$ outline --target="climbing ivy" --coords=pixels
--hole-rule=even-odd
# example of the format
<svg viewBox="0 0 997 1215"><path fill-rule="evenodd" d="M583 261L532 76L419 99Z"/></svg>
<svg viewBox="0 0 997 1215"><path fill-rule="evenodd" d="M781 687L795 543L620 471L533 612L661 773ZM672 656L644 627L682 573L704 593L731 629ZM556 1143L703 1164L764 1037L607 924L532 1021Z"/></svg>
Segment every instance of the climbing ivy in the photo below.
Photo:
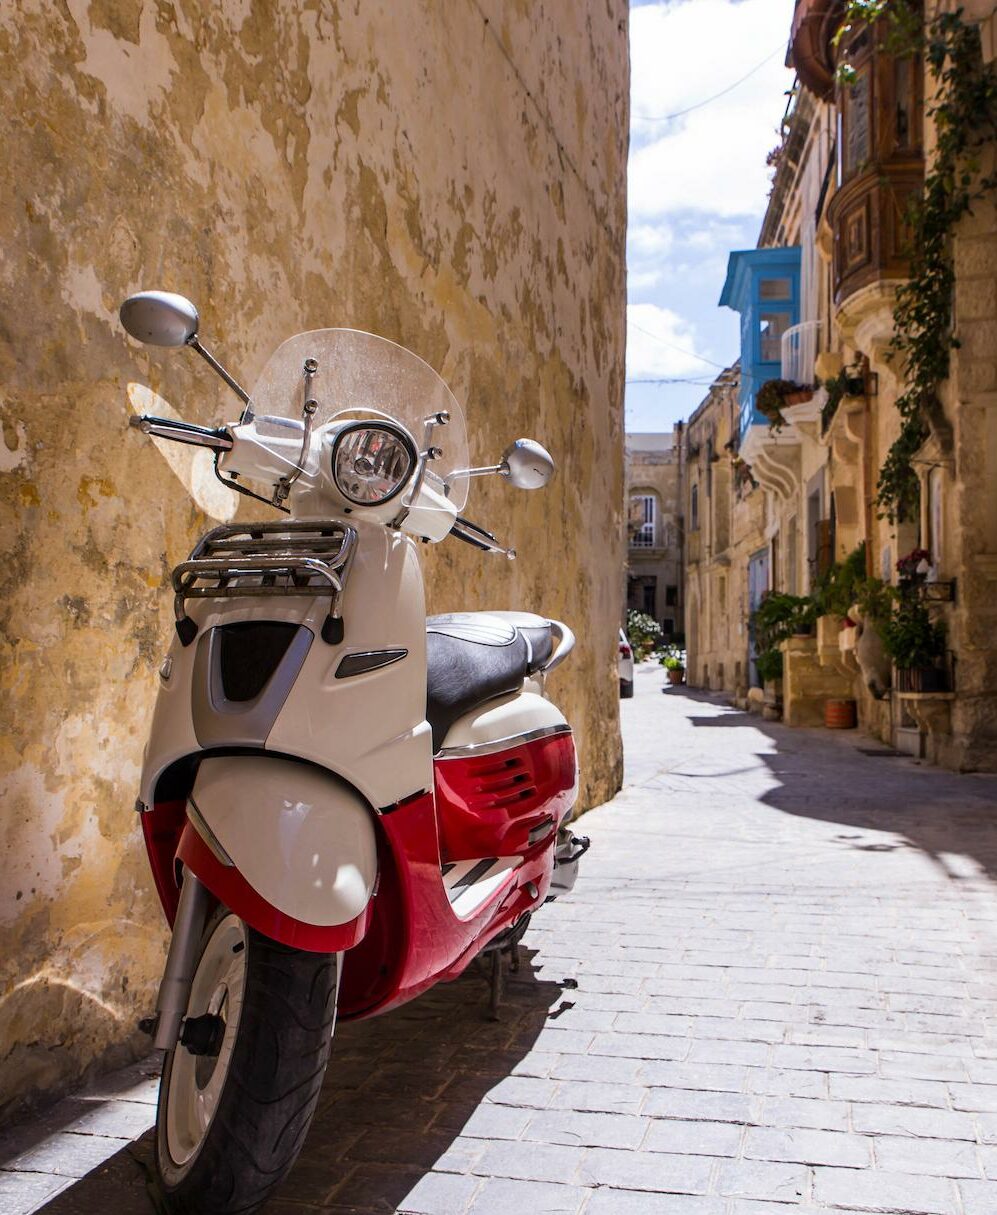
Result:
<svg viewBox="0 0 997 1215"><path fill-rule="evenodd" d="M943 420L938 388L949 375L951 352L959 344L953 332L953 299L955 280L952 241L954 228L978 200L997 185L997 174L982 174L979 155L983 146L997 135L997 70L983 63L978 26L963 21L962 9L938 15L925 26L917 0L849 0L839 39L856 23L874 24L886 17L886 48L895 55L923 54L936 87L936 96L926 109L935 126L936 144L921 196L912 205L910 218L913 234L910 277L896 292L893 348L903 361L906 388L896 402L902 427L880 470L876 502L891 522L916 516L919 500L919 481L911 459L929 435L931 423ZM846 85L855 77L846 63L839 70L839 79Z"/></svg>

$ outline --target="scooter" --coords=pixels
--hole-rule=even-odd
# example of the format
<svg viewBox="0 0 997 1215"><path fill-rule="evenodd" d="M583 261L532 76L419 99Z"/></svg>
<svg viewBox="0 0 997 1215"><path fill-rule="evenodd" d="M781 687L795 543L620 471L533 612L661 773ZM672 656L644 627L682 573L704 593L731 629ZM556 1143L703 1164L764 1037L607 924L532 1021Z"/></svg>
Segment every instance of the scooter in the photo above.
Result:
<svg viewBox="0 0 997 1215"><path fill-rule="evenodd" d="M161 417L135 416L130 423L149 435L212 449L216 475L227 487L281 512L281 517L215 527L172 573L176 631L163 664L137 804L154 881L173 934L154 1016L143 1024L165 1056L157 1111L156 1158L164 1205L191 1215L255 1211L293 1166L312 1118L330 1053L334 1021L379 1015L458 975L476 958L515 948L535 908L572 888L587 842L568 829L579 784L572 730L544 687L575 644L567 624L519 611L426 615L418 546L454 537L484 552L514 557L489 531L461 516L471 479L496 474L518 489L541 489L554 473L553 459L538 443L520 438L490 467L470 467L463 412L440 376L416 355L382 337L342 328L301 333L280 345L248 394L199 341L197 308L172 292L142 292L124 301L119 317L130 336L150 345L192 348L210 364L243 403L238 422L213 429Z"/></svg>

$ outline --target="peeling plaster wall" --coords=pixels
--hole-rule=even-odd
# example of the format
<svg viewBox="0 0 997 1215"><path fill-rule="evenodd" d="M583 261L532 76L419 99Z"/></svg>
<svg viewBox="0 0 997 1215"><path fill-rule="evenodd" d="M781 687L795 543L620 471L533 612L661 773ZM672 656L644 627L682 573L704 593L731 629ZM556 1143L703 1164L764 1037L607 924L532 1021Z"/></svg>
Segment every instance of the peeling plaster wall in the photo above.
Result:
<svg viewBox="0 0 997 1215"><path fill-rule="evenodd" d="M205 341L250 383L278 342L295 331L332 324L370 329L409 346L441 372L467 410L475 460L490 463L512 437L532 434L552 449L560 474L545 494L516 494L497 482L476 487L468 512L520 549L515 566L452 543L426 555L431 609L519 606L565 617L579 632L579 651L551 684L579 733L586 807L611 796L621 781L615 669L622 566L625 162L628 118L627 2L616 0L566 6L527 0L367 0L363 3L163 0L14 0L0 9L0 58L8 118L0 183L3 307L0 336L4 727L0 760L0 1109L79 1079L89 1067L139 1048L131 1026L150 1009L166 942L132 807L157 665L170 624L168 573L203 529L236 509L200 458L127 431L129 413L155 405L203 424L233 415L233 399L192 356L131 346L116 323L116 306L129 291L154 286L184 292L199 304Z"/></svg>

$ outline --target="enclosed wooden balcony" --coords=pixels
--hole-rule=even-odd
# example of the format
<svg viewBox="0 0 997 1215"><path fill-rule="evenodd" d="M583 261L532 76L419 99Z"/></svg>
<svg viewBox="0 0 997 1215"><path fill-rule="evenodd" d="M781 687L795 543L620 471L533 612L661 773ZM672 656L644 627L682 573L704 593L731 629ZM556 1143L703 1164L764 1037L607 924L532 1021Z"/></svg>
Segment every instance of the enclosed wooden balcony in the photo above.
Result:
<svg viewBox="0 0 997 1215"><path fill-rule="evenodd" d="M844 10L843 0L796 0L790 42L790 58L802 83L820 99L829 100L833 97L835 68L832 52L832 40Z"/></svg>
<svg viewBox="0 0 997 1215"><path fill-rule="evenodd" d="M897 56L887 51L887 19L873 25L856 24L836 45L835 38L844 14L843 0L797 0L794 15L789 55L803 83L820 97L834 102L837 113L837 156L835 188L825 213L833 235L833 278L835 303L839 307L866 286L907 278L912 235L909 219L911 202L919 195L923 181L922 123L923 107L922 70L918 56ZM835 78L840 66L848 65L847 81Z"/></svg>

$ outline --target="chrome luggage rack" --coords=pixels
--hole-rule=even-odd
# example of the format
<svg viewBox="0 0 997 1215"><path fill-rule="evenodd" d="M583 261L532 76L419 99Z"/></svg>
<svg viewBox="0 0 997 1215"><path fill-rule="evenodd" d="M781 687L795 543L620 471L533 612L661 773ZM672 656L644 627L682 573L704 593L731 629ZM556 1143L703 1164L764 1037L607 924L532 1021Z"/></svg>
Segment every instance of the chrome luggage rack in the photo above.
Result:
<svg viewBox="0 0 997 1215"><path fill-rule="evenodd" d="M203 535L188 559L173 569L172 576L177 633L183 646L191 644L199 628L186 612L186 600L198 598L226 598L254 596L330 596L330 609L322 628L322 637L328 644L337 644L343 639L342 598L358 540L355 528L333 521L310 522L272 522L220 526Z"/></svg>

